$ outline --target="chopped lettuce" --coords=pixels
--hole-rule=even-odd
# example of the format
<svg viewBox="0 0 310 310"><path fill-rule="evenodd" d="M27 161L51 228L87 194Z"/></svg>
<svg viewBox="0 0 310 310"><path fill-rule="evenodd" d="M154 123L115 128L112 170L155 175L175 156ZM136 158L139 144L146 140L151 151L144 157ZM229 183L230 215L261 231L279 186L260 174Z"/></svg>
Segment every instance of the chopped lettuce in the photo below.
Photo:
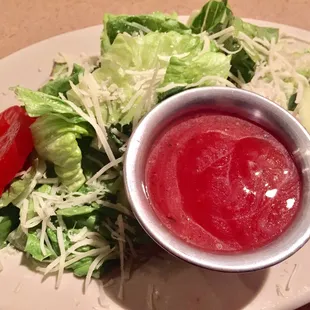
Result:
<svg viewBox="0 0 310 310"><path fill-rule="evenodd" d="M29 116L34 117L41 116L47 114L54 113L67 115L71 117L76 115L75 111L62 100L59 98L41 92L35 91L21 87L13 88L17 97L25 106L25 108Z"/></svg>
<svg viewBox="0 0 310 310"><path fill-rule="evenodd" d="M195 33L200 33L206 31L211 34L211 33L215 33L220 31L228 27L232 19L233 15L230 9L228 8L226 0L211 0L205 4L202 8L195 16L191 18L190 26L194 34Z"/></svg>
<svg viewBox="0 0 310 310"><path fill-rule="evenodd" d="M146 15L131 16L127 15L120 15L104 14L104 27L101 39L102 54L108 50L114 41L118 34L122 33L126 33L130 35L139 34L146 34L150 32L167 32L174 31L183 34L192 32L188 27L177 20L177 15L174 16L162 14L162 13L157 12L152 14Z"/></svg>
<svg viewBox="0 0 310 310"><path fill-rule="evenodd" d="M58 209L56 212L57 214L66 217L70 217L80 215L86 215L91 213L94 211L99 209L100 208L99 205L94 204L87 206L88 205L82 206L76 206L69 208L62 209Z"/></svg>
<svg viewBox="0 0 310 310"><path fill-rule="evenodd" d="M119 124L123 126L132 122L135 117L145 114L156 102L155 88L159 84L163 77L165 69L168 66L171 56L179 57L193 57L197 55L201 52L204 43L200 36L188 34L181 34L177 32L171 31L166 33L154 32L147 33L145 36L131 36L126 33L118 35L109 49L103 56L101 60L101 67L94 72L92 76L85 76L78 85L79 89L85 91L89 90L89 84L95 82L90 80L94 77L96 81L104 90L99 98L98 97L104 122L109 126L113 124ZM77 95L76 90L70 90L67 94L69 100L81 105L81 97Z"/></svg>
<svg viewBox="0 0 310 310"><path fill-rule="evenodd" d="M239 18L235 17L233 18L232 25L235 30L235 36L237 37L239 32L243 32L244 33L251 38L256 38L265 39L269 41L270 43L273 38L277 43L279 36L279 29L270 27L262 27L249 23L246 22Z"/></svg>
<svg viewBox="0 0 310 310"><path fill-rule="evenodd" d="M60 249L59 247L57 235L55 231L50 228L47 228L47 235L49 239L52 246L54 252L58 255L60 255ZM64 241L64 246L66 250L69 248L70 244L70 240L68 239L68 235L67 231L63 231Z"/></svg>
<svg viewBox="0 0 310 310"><path fill-rule="evenodd" d="M248 38L252 39L256 38L269 41L274 40L275 44L278 40L279 34L279 30L274 28L266 27L260 27L243 21L239 18L234 18L232 24L234 28L234 35L238 40L239 44L241 44L244 50L255 63L261 60L259 51L254 47L240 37L239 34L245 34Z"/></svg>
<svg viewBox="0 0 310 310"><path fill-rule="evenodd" d="M165 89L165 86L170 85L176 85L171 89L163 91L159 90L160 98L163 99L186 88L201 86L208 86L217 85L217 81L216 76L227 80L230 68L230 56L225 56L223 53L207 52L192 58L186 58L180 59L173 57L171 58L162 84L160 89Z"/></svg>
<svg viewBox="0 0 310 310"><path fill-rule="evenodd" d="M254 75L256 67L256 64L249 55L243 48L240 51L240 44L238 40L234 38L229 38L225 43L225 48L230 51L233 52L238 52L234 54L233 53L231 60L231 73L237 77L240 77L247 83L251 81Z"/></svg>
<svg viewBox="0 0 310 310"><path fill-rule="evenodd" d="M19 209L12 205L7 206L7 207L0 209L0 249L6 245L6 242L8 237L11 232L12 231L16 229L19 224Z"/></svg>
<svg viewBox="0 0 310 310"><path fill-rule="evenodd" d="M26 245L24 249L25 252L30 254L34 259L41 262L52 255L52 252L46 247L45 246L46 255L43 254L41 250L40 243L40 239L37 233L35 232L29 232L27 236L27 240Z"/></svg>
<svg viewBox="0 0 310 310"><path fill-rule="evenodd" d="M74 84L78 84L79 80L79 74L80 74L84 72L84 68L76 64L74 64L72 72L70 76L61 76L55 79L51 80L39 89L40 91L49 95L56 96L60 93L65 93L69 90L71 89L70 81Z"/></svg>
<svg viewBox="0 0 310 310"><path fill-rule="evenodd" d="M6 241L8 236L11 231L12 224L12 220L7 216L0 216L0 249L6 245Z"/></svg>
<svg viewBox="0 0 310 310"><path fill-rule="evenodd" d="M227 79L229 73L230 67L230 57L221 53L207 52L193 58L187 59L188 58L179 59L173 56L170 60L162 86L164 86L172 82L180 84L192 84L197 82L204 77L213 76L218 76ZM206 84L201 85L211 85L215 83L207 81Z"/></svg>
<svg viewBox="0 0 310 310"><path fill-rule="evenodd" d="M34 144L37 152L42 158L51 162L55 165L55 171L59 178L62 184L68 187L69 191L74 191L80 188L85 183L85 177L81 166L82 154L77 142L76 139L85 136L93 136L93 129L86 123L72 124L63 119L55 115L46 115L39 117L31 127L34 140Z"/></svg>
<svg viewBox="0 0 310 310"><path fill-rule="evenodd" d="M80 277L84 277L87 275L89 268L91 264L94 260L95 259L91 257L88 257L84 258L75 263L74 263L67 267L67 269L72 270L75 276ZM95 278L99 278L99 273L97 272L93 274L94 279Z"/></svg>
<svg viewBox="0 0 310 310"><path fill-rule="evenodd" d="M279 30L275 28L265 27L260 27L243 21L239 18L234 17L232 24L234 28L234 36L230 37L225 43L225 48L233 52L239 51L232 55L232 59L231 64L232 64L231 71L234 75L238 77L241 75L243 79L246 83L250 82L254 74L256 67L256 63L261 60L261 56L259 52L245 41L239 39L238 34L243 33L251 39L257 38L262 40L266 40L271 42L272 38L277 43L279 35ZM240 50L240 46L242 49Z"/></svg>
<svg viewBox="0 0 310 310"><path fill-rule="evenodd" d="M297 105L296 103L297 93L296 93L292 95L291 96L289 99L288 106L288 110L290 111L294 111L296 109Z"/></svg>
<svg viewBox="0 0 310 310"><path fill-rule="evenodd" d="M27 191L31 183L31 182L35 175L36 171L35 167L33 166L22 178L20 177L14 179L10 185L10 187L4 192L0 198L0 208L8 206L11 203L15 204L20 196L25 192Z"/></svg>
<svg viewBox="0 0 310 310"><path fill-rule="evenodd" d="M24 251L27 241L27 236L23 231L21 227L22 226L19 226L9 234L7 238L7 241L13 246L17 249L21 251Z"/></svg>

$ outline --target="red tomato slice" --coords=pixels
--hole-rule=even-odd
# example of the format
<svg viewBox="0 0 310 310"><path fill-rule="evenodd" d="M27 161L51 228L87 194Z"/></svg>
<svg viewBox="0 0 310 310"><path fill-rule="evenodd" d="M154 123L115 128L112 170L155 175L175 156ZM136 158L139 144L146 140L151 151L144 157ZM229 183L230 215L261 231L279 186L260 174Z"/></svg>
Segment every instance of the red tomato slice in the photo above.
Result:
<svg viewBox="0 0 310 310"><path fill-rule="evenodd" d="M24 109L18 106L14 106L9 108L0 114L0 169L1 173L0 182L0 196L8 184L13 180L15 176L23 167L29 155L33 149L33 141L30 126L35 120L35 119L28 116Z"/></svg>

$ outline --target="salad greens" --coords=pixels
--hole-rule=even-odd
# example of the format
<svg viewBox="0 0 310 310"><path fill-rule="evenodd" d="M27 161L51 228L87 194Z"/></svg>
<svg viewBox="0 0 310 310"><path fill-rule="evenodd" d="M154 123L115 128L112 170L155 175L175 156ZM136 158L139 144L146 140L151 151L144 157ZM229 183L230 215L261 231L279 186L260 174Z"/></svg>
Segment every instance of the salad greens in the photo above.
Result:
<svg viewBox="0 0 310 310"><path fill-rule="evenodd" d="M296 116L310 132L309 81L310 48L297 40L280 34L278 29L253 25L234 16L226 1L211 0L199 11L194 13L186 25L177 20L177 16L158 13L134 16L105 14L103 22L104 27L101 37L101 56L81 59L62 54L56 59L49 82L36 91L17 86L13 89L29 116L37 118L31 127L35 148L30 160L31 168L20 172L0 198L0 247L9 244L24 252L36 262L38 270L44 273L58 272L57 287L65 270L73 272L77 277L86 277L86 287L93 277L98 277L119 260L123 284L126 263L150 241L133 216L125 194L122 170L122 162L130 134L142 117L165 98L189 88L205 86L220 86L237 87L256 92L276 102Z"/></svg>
<svg viewBox="0 0 310 310"><path fill-rule="evenodd" d="M144 35L151 32L158 32L163 33L173 31L177 32L181 34L191 33L190 28L177 20L177 15L166 15L159 12L155 12L155 13L148 15L131 16L125 15L120 15L104 14L104 28L101 39L102 54L107 51L119 33L126 33L132 36L141 34Z"/></svg>
<svg viewBox="0 0 310 310"><path fill-rule="evenodd" d="M216 33L228 28L230 24L233 19L233 14L227 4L227 1L208 1L202 8L198 13L194 12L191 18L190 26L194 34L195 33L203 33L201 32L206 31L210 34Z"/></svg>

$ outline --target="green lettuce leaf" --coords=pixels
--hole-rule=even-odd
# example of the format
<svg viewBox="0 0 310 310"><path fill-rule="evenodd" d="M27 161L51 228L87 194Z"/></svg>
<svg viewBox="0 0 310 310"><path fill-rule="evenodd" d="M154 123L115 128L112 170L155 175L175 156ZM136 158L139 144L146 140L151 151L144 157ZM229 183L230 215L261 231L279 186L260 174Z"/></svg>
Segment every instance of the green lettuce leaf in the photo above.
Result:
<svg viewBox="0 0 310 310"><path fill-rule="evenodd" d="M35 175L36 171L35 167L33 166L28 173L25 174L23 178L19 177L20 178L15 178L10 185L10 187L4 192L0 198L0 208L8 206L11 203L15 204L18 200L18 199L23 193L27 191L30 185L32 180Z"/></svg>
<svg viewBox="0 0 310 310"><path fill-rule="evenodd" d="M217 76L227 78L229 73L230 65L230 57L226 56L221 53L207 52L194 58L188 59L184 58L180 59L172 57L168 66L164 80L163 85L164 86L172 82L177 83L181 83L190 84L195 83L205 76Z"/></svg>
<svg viewBox="0 0 310 310"><path fill-rule="evenodd" d="M35 91L21 87L16 87L11 89L14 91L17 97L25 106L25 108L29 116L34 117L42 116L42 115L54 113L67 115L70 116L76 116L76 112L62 100L54 96L49 95L38 91Z"/></svg>
<svg viewBox="0 0 310 310"><path fill-rule="evenodd" d="M291 95L288 102L288 107L287 107L289 111L294 111L296 109L297 105L296 103L297 93L294 93L296 94Z"/></svg>
<svg viewBox="0 0 310 310"><path fill-rule="evenodd" d="M85 277L87 274L90 266L94 259L93 257L88 257L84 258L75 263L74 263L67 267L68 270L72 270L75 276L80 277ZM99 273L94 271L93 278L97 278L99 277Z"/></svg>
<svg viewBox="0 0 310 310"><path fill-rule="evenodd" d="M8 236L11 231L12 223L11 219L7 216L0 216L0 249L6 245L6 241Z"/></svg>
<svg viewBox="0 0 310 310"><path fill-rule="evenodd" d="M86 257L66 267L67 270L72 270L74 274L78 277L83 277L87 275L90 266L94 259L94 257ZM57 255L60 255L60 251L57 236L55 232L49 228L47 230L47 234L52 245L53 249ZM69 239L68 236L69 233L79 233L79 229L71 229L69 230L64 230L63 233L65 247L66 251L72 244ZM83 252L88 251L93 247L87 246L83 246L85 247L82 247L77 250L79 252ZM98 278L99 274L98 272L94 272L93 276L94 278Z"/></svg>
<svg viewBox="0 0 310 310"><path fill-rule="evenodd" d="M209 76L212 77L221 77L227 80L230 68L230 56L225 56L223 53L207 52L193 58L188 59L186 58L180 59L173 57L171 59L165 75L164 80L160 88L162 88L170 84L176 86L171 90L162 92L159 88L160 100L164 99L171 95L181 91L186 88L196 87L195 83L199 82L204 78ZM209 80L207 79L198 86L209 86L216 85L216 80Z"/></svg>
<svg viewBox="0 0 310 310"><path fill-rule="evenodd" d="M177 20L177 16L170 16L158 12L148 15L139 15L135 16L104 14L104 27L103 32L101 38L101 44L102 54L109 49L111 45L119 33L127 33L131 35L137 33L141 33L145 34L151 32L165 32L174 31L182 34L185 33L191 33L191 31L188 27Z"/></svg>
<svg viewBox="0 0 310 310"><path fill-rule="evenodd" d="M246 22L239 18L235 17L232 22L232 26L234 26L235 30L235 36L237 36L239 32L243 32L244 33L251 38L255 38L266 39L270 42L273 38L277 43L279 36L279 29L270 27L262 27L249 23Z"/></svg>
<svg viewBox="0 0 310 310"><path fill-rule="evenodd" d="M75 206L70 208L60 209L59 208L56 212L58 216L59 215L66 217L70 217L80 215L86 215L91 213L94 211L99 209L99 206L95 204L87 206Z"/></svg>
<svg viewBox="0 0 310 310"><path fill-rule="evenodd" d="M70 76L62 76L53 80L50 81L40 88L39 91L40 91L49 95L55 96L57 97L59 93L65 93L69 90L71 89L70 82L71 81L74 85L78 84L79 80L79 74L83 73L84 72L84 68L76 64L74 64L72 72Z"/></svg>
<svg viewBox="0 0 310 310"><path fill-rule="evenodd" d="M240 49L241 43L239 39L237 39L239 33L241 32L248 36L251 39L255 38L266 39L270 42L273 38L277 43L279 35L279 30L275 28L265 27L261 27L245 22L239 18L233 18L232 24L235 30L234 37L229 38L225 43L225 48L231 51L236 51ZM238 53L232 55L232 60L231 62L232 66L231 71L237 78L240 74L246 83L250 82L255 72L256 62L260 61L260 56L256 50L245 42L241 42L243 47Z"/></svg>
<svg viewBox="0 0 310 310"><path fill-rule="evenodd" d="M162 77L161 69L165 69L168 65L171 56L192 58L200 53L203 47L203 42L199 36L188 34L182 34L172 31L167 33L151 32L143 36L131 36L125 33L118 35L109 49L102 57L101 68L92 73L99 85L106 85L107 90L115 89L113 95L115 99L110 100L104 99L100 104L102 108L102 113L105 123L109 125L120 123L122 126L131 123L135 115L147 98L155 98L152 102L153 106L156 103L155 87ZM157 81L152 89L149 90L150 94L144 99L142 98L148 94L140 89L141 95L135 97L140 87L138 86L147 77L151 80L154 72L150 72L148 77L146 70L153 70L158 69ZM68 93L68 98L74 101L78 100L71 89ZM130 109L124 109L133 97L135 99ZM82 80L79 86L82 89L87 89L87 85ZM141 115L149 111L142 108Z"/></svg>
<svg viewBox="0 0 310 310"><path fill-rule="evenodd" d="M188 34L181 34L177 32L171 31L166 33L154 32L147 33L145 36L131 36L127 33L122 34L118 34L113 43L101 59L101 68L94 71L91 77L87 75L83 77L78 85L79 90L89 91L89 80L95 78L95 82L102 88L105 95L99 97L99 103L102 112L103 120L108 126L115 124L126 125L132 122L136 114L143 115L152 107L145 108L141 107L145 100L150 100L150 106L157 104L156 99L155 88L162 78L164 73L161 69L165 69L169 63L170 57L174 55L181 57L193 57L197 55L201 52L204 43L200 36ZM67 94L68 99L74 102L78 105L82 104L80 97L73 88ZM155 78L153 87L149 84L153 77L155 71L158 73ZM131 103L131 108L126 108L128 103ZM145 78L149 79L147 84ZM140 87L145 84L144 89ZM91 82L93 86L94 81Z"/></svg>
<svg viewBox="0 0 310 310"><path fill-rule="evenodd" d="M35 260L40 261L40 262L49 257L53 254L52 253L47 247L45 247L46 253L46 255L43 255L43 254L40 247L40 240L36 233L34 232L29 232L27 236L27 240L26 245L24 249L25 252L30 254Z"/></svg>
<svg viewBox="0 0 310 310"><path fill-rule="evenodd" d="M97 212L92 213L94 214L88 215L90 214L84 215L79 215L68 217L64 217L64 222L65 220L66 225L73 228L74 227L77 229L82 229L80 228L86 227L91 231L96 231L98 227L98 222L100 221L99 214L97 214Z"/></svg>
<svg viewBox="0 0 310 310"><path fill-rule="evenodd" d="M7 241L13 246L17 249L21 251L24 251L27 241L27 236L23 231L21 227L22 226L19 226L9 234L7 238Z"/></svg>
<svg viewBox="0 0 310 310"><path fill-rule="evenodd" d="M47 235L51 243L52 247L54 251L57 255L60 255L60 250L58 242L58 240L56 232L49 228L47 228ZM68 237L68 235L67 231L63 231L63 235L64 245L66 250L70 247L71 243Z"/></svg>
<svg viewBox="0 0 310 310"><path fill-rule="evenodd" d="M1 209L0 212L0 249L7 244L6 243L9 234L18 227L19 223L19 209L12 205L8 205L10 206Z"/></svg>
<svg viewBox="0 0 310 310"><path fill-rule="evenodd" d="M35 148L40 157L51 162L55 165L55 171L61 182L63 184L71 191L77 190L85 183L85 177L81 166L82 154L77 142L76 139L85 136L91 136L95 134L88 123L72 124L61 118L55 115L45 115L40 117L39 117L31 127Z"/></svg>
<svg viewBox="0 0 310 310"><path fill-rule="evenodd" d="M194 34L195 33L200 33L206 31L211 34L211 33L215 33L220 31L228 27L233 17L231 10L227 6L227 0L211 0L205 4L195 17L192 18L190 26Z"/></svg>
<svg viewBox="0 0 310 310"><path fill-rule="evenodd" d="M238 77L241 75L243 80L247 83L250 82L255 72L256 64L246 51L242 48L240 51L232 55L231 62L231 70L232 74ZM237 52L240 48L240 44L238 40L232 37L226 41L225 44L225 48L233 52Z"/></svg>

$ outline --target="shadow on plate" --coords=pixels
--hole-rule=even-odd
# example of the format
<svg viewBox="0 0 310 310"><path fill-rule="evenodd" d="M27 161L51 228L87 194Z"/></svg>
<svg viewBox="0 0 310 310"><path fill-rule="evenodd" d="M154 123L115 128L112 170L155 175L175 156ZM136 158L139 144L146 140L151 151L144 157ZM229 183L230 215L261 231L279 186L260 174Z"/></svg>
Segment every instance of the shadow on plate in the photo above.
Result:
<svg viewBox="0 0 310 310"><path fill-rule="evenodd" d="M224 273L207 270L194 266L169 255L170 254L162 253L154 257L134 271L129 281L126 282L124 288L124 298L121 302L117 297L119 286L119 279L109 286L104 288L106 294L117 303L126 309L131 310L147 310L151 309L162 310L217 310L221 309L237 310L241 309L251 302L260 291L268 275L268 270L263 270L255 272L240 274Z"/></svg>

